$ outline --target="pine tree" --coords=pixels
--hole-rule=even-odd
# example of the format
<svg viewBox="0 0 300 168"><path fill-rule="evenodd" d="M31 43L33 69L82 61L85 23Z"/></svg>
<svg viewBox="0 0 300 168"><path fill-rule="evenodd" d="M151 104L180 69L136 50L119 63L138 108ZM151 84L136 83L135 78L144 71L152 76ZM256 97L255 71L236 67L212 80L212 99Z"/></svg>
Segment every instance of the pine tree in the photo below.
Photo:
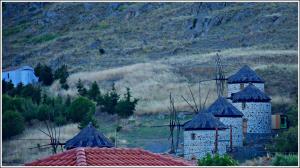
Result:
<svg viewBox="0 0 300 168"><path fill-rule="evenodd" d="M98 85L96 82L97 81L94 81L91 87L88 92L88 97L93 100L96 101L98 100L101 95Z"/></svg>

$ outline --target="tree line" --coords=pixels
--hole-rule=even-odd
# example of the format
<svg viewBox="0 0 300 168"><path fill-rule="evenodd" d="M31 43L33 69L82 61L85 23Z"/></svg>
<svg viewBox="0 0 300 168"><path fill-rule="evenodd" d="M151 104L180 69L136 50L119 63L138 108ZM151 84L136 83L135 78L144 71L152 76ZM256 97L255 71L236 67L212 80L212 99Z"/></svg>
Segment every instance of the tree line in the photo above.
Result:
<svg viewBox="0 0 300 168"><path fill-rule="evenodd" d="M95 82L88 88L79 80L77 84L78 96L73 98L69 96L66 97L56 96L51 97L44 93L41 86L29 84L25 86L20 82L15 88L11 81L7 82L2 79L3 109L3 138L8 138L23 132L27 124L31 124L33 120L45 121L47 120L53 122L59 126L69 123L78 123L80 129L86 126L91 121L96 128L98 125L94 115L96 110L96 106L99 106L102 112L106 112L109 114L116 114L122 118L126 118L130 116L134 113L138 99L132 97L130 88L127 88L127 90L123 97L116 92L115 85L112 85L112 89L104 94L102 94L97 83ZM63 89L68 89L67 79L69 75L67 66L63 65L52 73L52 69L46 65L38 64L35 68L35 74L39 77L39 81L42 85L47 86L52 84L54 80L59 80L60 83Z"/></svg>

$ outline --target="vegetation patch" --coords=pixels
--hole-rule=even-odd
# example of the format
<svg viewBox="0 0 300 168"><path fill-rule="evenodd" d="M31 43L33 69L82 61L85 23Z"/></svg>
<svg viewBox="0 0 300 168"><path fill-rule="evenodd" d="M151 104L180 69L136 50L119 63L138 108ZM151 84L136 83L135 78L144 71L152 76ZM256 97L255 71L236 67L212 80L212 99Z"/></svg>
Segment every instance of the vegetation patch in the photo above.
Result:
<svg viewBox="0 0 300 168"><path fill-rule="evenodd" d="M34 44L42 43L53 40L58 37L59 37L59 34L50 33L50 34L39 35L39 36L34 37L30 40L29 41Z"/></svg>

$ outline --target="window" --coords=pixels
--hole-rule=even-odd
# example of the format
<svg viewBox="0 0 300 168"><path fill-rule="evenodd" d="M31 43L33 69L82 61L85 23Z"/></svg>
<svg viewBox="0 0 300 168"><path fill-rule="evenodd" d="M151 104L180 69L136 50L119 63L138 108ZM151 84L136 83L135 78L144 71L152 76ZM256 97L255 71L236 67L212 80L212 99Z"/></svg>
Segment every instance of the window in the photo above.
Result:
<svg viewBox="0 0 300 168"><path fill-rule="evenodd" d="M8 80L9 78L9 72L8 74Z"/></svg>
<svg viewBox="0 0 300 168"><path fill-rule="evenodd" d="M191 134L191 139L194 140L195 140L196 134L194 133Z"/></svg>
<svg viewBox="0 0 300 168"><path fill-rule="evenodd" d="M241 83L240 86L240 90L243 90L244 88L244 83Z"/></svg>
<svg viewBox="0 0 300 168"><path fill-rule="evenodd" d="M242 102L242 109L243 111L246 107L246 102Z"/></svg>

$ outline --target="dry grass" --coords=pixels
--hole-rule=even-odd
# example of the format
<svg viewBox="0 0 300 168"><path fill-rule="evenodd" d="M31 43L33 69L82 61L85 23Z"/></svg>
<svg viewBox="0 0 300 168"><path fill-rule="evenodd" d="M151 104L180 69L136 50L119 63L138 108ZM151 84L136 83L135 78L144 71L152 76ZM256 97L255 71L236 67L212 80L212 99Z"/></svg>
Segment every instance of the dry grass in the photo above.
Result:
<svg viewBox="0 0 300 168"><path fill-rule="evenodd" d="M9 140L3 141L2 157L3 161L2 160L3 165L21 165L28 162L48 156L52 154L51 148L44 148L38 149L37 148L31 149L28 148L36 147L39 143L41 145L50 143L49 142L48 137L39 131L38 128L43 129L41 130L46 130L44 124L40 123L35 123L34 126L28 127L26 129L22 134L15 137ZM76 133L77 135L78 131L77 124L67 124L69 125L62 126L61 129L61 138L63 142L64 140L72 138Z"/></svg>
<svg viewBox="0 0 300 168"><path fill-rule="evenodd" d="M198 84L191 84L184 78L173 72L171 67L169 66L157 63L156 64L150 63L142 63L102 71L90 72L83 72L72 74L68 79L68 83L70 87L69 91L61 90L57 82L52 85L50 90L54 93L64 96L68 95L74 96L77 94L76 87L76 82L80 79L87 85L94 81L97 81L102 91L106 90L110 88L108 83L115 81L117 91L120 93L124 93L126 87L130 87L134 97L140 98L136 111L137 114L149 113L166 112L169 104L169 97L170 91L175 96L176 106L179 110L190 110L180 96L183 95L187 97L189 94L187 85L190 85L192 89L195 93L198 93ZM211 83L205 83L202 88L202 92L203 96L207 94L208 88L212 89L210 93L214 93L214 85ZM212 102L214 94L212 94L209 98L208 102Z"/></svg>
<svg viewBox="0 0 300 168"><path fill-rule="evenodd" d="M110 87L113 81L115 82L117 91L122 94L124 93L126 87L130 87L134 96L140 99L136 110L136 114L164 112L168 111L167 106L169 102L169 95L170 91L175 97L175 104L178 110L190 110L186 103L182 100L181 95L189 95L187 86L190 85L192 89L195 93L198 93L197 88L198 88L197 84L189 82L187 78L179 74L174 72L172 64L180 63L180 65L188 65L199 63L205 63L210 62L214 64L212 58L216 55L215 51L210 53L190 55L184 55L172 57L166 59L155 61L150 61L147 63L141 63L120 67L108 69L102 71L80 72L72 74L68 79L68 82L70 89L66 91L61 89L59 83L55 82L50 89L53 94L65 96L67 95L76 96L77 94L76 84L79 79L81 79L85 85L90 85L93 81L97 81L102 92L106 92ZM229 64L238 58L240 59L251 58L251 59L262 56L266 57L271 60L280 59L284 55L297 56L297 50L263 50L257 47L253 47L251 48L239 48L223 50L219 53L223 56L224 63L229 60ZM214 82L206 82L203 86L202 96L205 96L210 87L211 94L207 103L208 105L216 98ZM255 69L268 68L263 62L246 62L249 64ZM277 66L286 66L295 67L296 64L281 64ZM231 74L233 69L237 72L236 65L233 66L229 68ZM281 97L276 96L272 99L275 101L280 101ZM197 77L205 74L196 74ZM288 97L286 100L289 101Z"/></svg>

